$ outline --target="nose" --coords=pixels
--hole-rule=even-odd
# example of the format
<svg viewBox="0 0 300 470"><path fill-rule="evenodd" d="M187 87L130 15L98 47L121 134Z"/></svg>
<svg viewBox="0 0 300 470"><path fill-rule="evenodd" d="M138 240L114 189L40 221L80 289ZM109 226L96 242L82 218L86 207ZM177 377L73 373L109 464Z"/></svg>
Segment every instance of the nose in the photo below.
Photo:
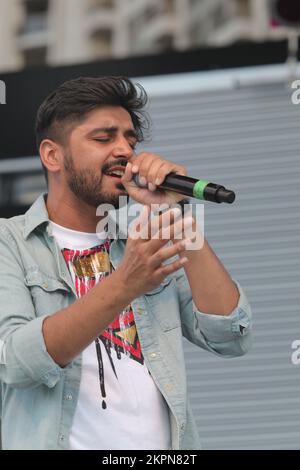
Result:
<svg viewBox="0 0 300 470"><path fill-rule="evenodd" d="M121 157L129 159L130 158L134 155L134 150L126 138L122 136L120 136L116 141L112 152L114 157L116 158Z"/></svg>

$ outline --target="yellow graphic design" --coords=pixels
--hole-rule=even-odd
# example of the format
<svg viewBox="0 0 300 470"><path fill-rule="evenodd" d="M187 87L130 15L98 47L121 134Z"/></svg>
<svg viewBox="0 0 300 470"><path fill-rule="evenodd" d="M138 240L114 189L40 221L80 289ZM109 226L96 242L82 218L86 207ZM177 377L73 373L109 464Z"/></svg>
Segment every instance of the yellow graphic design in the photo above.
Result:
<svg viewBox="0 0 300 470"><path fill-rule="evenodd" d="M103 251L104 252L99 252L88 255L87 256L74 259L73 264L73 268L76 276L80 277L78 278L88 277L90 278L95 276L95 274L106 272L110 272L110 262L108 253Z"/></svg>
<svg viewBox="0 0 300 470"><path fill-rule="evenodd" d="M137 332L135 324L131 326L118 332L115 332L115 336L120 338L128 343L132 345L134 345L136 341Z"/></svg>

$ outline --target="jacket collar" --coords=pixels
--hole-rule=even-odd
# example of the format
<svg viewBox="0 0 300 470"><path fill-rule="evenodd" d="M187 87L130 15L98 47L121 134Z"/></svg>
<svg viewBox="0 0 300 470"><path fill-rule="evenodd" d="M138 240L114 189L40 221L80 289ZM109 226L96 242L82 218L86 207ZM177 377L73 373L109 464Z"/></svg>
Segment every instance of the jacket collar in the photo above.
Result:
<svg viewBox="0 0 300 470"><path fill-rule="evenodd" d="M46 203L47 193L42 193L38 198L32 205L25 214L25 222L23 231L23 235L26 240L31 233L35 231L39 227L44 223L47 227L49 223L49 216L47 210ZM117 225L117 238L125 239L126 235L122 229ZM107 218L110 218L109 214Z"/></svg>
<svg viewBox="0 0 300 470"><path fill-rule="evenodd" d="M47 193L42 193L25 214L25 221L23 233L24 238L27 239L31 233L37 229L41 225L44 223L49 223L49 218L46 206L46 202Z"/></svg>

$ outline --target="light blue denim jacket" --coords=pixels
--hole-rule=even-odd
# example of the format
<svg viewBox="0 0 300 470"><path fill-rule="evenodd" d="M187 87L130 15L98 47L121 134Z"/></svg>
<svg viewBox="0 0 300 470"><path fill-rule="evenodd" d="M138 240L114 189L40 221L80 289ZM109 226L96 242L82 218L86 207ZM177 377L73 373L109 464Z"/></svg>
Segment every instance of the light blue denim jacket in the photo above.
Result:
<svg viewBox="0 0 300 470"><path fill-rule="evenodd" d="M76 300L75 290L63 256L51 233L44 197L40 196L25 215L0 220L0 359L2 442L3 449L68 449L69 434L76 406L81 378L81 354L64 368L59 367L47 352L42 332L42 325L44 318L69 305ZM242 356L250 346L250 306L239 284L240 297L238 305L230 316L211 315L195 310L187 280L183 268L165 279L159 287L134 300L132 304L137 328L146 364L157 386L165 398L169 408L173 449L200 449L197 430L188 401L182 335L200 347L225 357ZM122 258L125 245L123 240L117 239L111 243L111 262L116 269Z"/></svg>

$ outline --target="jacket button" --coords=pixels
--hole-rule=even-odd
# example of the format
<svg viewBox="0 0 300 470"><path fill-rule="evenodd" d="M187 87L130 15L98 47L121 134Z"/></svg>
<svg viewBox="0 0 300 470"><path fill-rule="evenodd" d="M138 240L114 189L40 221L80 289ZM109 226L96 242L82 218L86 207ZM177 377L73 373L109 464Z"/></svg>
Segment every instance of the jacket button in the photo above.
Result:
<svg viewBox="0 0 300 470"><path fill-rule="evenodd" d="M48 284L47 283L43 283L42 285L46 290L48 288Z"/></svg>
<svg viewBox="0 0 300 470"><path fill-rule="evenodd" d="M66 400L71 401L73 398L72 394L67 394L65 397Z"/></svg>
<svg viewBox="0 0 300 470"><path fill-rule="evenodd" d="M59 439L61 442L64 441L65 437L63 434L60 434Z"/></svg>
<svg viewBox="0 0 300 470"><path fill-rule="evenodd" d="M156 358L157 356L157 354L155 353L151 353L150 356L152 358Z"/></svg>

